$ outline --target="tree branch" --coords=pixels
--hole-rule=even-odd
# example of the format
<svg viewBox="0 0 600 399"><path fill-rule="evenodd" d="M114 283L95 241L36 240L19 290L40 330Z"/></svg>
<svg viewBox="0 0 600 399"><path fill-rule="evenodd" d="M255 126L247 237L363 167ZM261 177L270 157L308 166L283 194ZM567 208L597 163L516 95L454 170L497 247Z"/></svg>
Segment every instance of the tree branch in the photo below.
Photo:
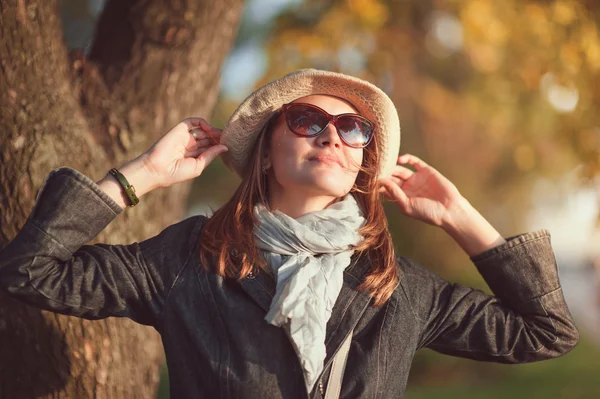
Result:
<svg viewBox="0 0 600 399"><path fill-rule="evenodd" d="M217 99L220 66L231 48L243 6L243 0L211 1L174 0L160 1L138 0L109 0L98 24L97 33L90 55L90 60L95 64L111 95L111 111L127 123L124 129L144 132L145 137L155 138L180 120L191 115L208 117ZM130 137L131 142L137 141L135 137ZM202 86L196 82L208 82ZM171 104L180 104L176 108Z"/></svg>

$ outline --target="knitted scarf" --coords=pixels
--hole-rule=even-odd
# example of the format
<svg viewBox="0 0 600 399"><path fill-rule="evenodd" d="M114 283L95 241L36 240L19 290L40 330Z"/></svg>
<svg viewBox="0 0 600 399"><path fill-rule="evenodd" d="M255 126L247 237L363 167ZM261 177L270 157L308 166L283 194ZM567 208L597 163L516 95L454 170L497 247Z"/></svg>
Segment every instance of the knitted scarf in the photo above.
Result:
<svg viewBox="0 0 600 399"><path fill-rule="evenodd" d="M289 331L302 365L308 391L311 391L324 366L326 325L331 315L331 311L343 285L343 272L349 264L355 247L362 239L357 230L366 222L354 197L349 193L341 200L320 211L312 212L295 219L279 211L272 212L261 204L256 205L253 211L257 221L254 230L255 241L276 276L276 292L265 320L273 325L282 326Z"/></svg>

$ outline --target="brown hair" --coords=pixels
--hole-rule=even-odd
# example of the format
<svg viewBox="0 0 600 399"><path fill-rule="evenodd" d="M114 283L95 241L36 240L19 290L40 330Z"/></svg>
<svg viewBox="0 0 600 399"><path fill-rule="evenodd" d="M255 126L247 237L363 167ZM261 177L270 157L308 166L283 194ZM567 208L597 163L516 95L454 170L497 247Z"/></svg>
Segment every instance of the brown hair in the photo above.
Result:
<svg viewBox="0 0 600 399"><path fill-rule="evenodd" d="M266 205L267 193L266 175L261 170L261 161L268 146L272 131L280 113L276 113L262 130L257 139L252 150L248 168L242 182L228 202L216 211L204 225L200 238L200 259L205 268L226 278L246 278L250 272L257 273L261 270L270 272L254 241L253 230L254 223L253 210L254 205L260 202ZM389 299L397 285L399 280L393 244L388 228L387 219L379 196L377 183L380 157L376 137L364 150L363 163L351 191L363 211L366 222L359 232L365 239L355 249L355 253L358 257L367 256L371 264L357 290L368 291L374 299L373 306L380 306ZM208 262L216 257L216 262Z"/></svg>

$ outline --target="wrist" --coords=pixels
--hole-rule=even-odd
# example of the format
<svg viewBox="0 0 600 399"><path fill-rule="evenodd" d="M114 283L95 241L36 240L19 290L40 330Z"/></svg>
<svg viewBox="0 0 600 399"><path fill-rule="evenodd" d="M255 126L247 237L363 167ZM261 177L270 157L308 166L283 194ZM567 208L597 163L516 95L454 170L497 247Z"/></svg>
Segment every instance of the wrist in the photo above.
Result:
<svg viewBox="0 0 600 399"><path fill-rule="evenodd" d="M149 164L146 155L143 154L138 157L125 163L118 168L119 172L125 177L130 185L134 186L137 197L140 197L156 188L160 187L156 177Z"/></svg>
<svg viewBox="0 0 600 399"><path fill-rule="evenodd" d="M443 230L452 235L454 233L464 230L464 226L472 219L474 214L479 214L467 199L461 196L461 197L448 207L448 210L444 219L442 219L440 226Z"/></svg>
<svg viewBox="0 0 600 399"><path fill-rule="evenodd" d="M138 198L155 188L159 187L157 180L147 166L144 155L124 164L118 168L119 172L124 176L127 181L135 190L135 194ZM124 209L130 204L130 200L126 194L120 182L113 176L108 173L97 183L101 189L119 205Z"/></svg>
<svg viewBox="0 0 600 399"><path fill-rule="evenodd" d="M506 242L499 232L465 199L463 198L456 203L448 217L441 226L457 243L469 256L473 256L483 252Z"/></svg>

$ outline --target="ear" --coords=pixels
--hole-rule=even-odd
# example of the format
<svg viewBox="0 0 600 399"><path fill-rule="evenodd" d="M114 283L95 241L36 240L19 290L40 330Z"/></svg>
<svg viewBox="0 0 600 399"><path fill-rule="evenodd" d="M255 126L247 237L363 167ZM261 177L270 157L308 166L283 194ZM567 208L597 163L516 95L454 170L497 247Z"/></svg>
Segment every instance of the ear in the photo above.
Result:
<svg viewBox="0 0 600 399"><path fill-rule="evenodd" d="M268 169L272 167L272 165L271 158L269 153L265 152L263 155L263 159L261 161L261 165L263 169Z"/></svg>

